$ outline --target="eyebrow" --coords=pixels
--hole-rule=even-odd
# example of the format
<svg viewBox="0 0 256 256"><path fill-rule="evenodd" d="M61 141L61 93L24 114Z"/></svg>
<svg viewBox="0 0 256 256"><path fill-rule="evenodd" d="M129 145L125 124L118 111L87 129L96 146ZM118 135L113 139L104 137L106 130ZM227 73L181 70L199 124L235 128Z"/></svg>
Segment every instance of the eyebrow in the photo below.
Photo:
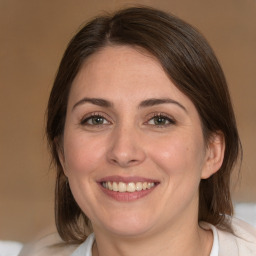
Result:
<svg viewBox="0 0 256 256"><path fill-rule="evenodd" d="M175 104L186 112L187 112L187 110L183 105L176 101L172 99L168 98L151 98L141 102L138 107L139 108L151 107L152 106L164 104ZM72 112L76 107L85 103L91 103L91 104L103 107L107 107L108 108L113 107L113 103L110 102L110 101L100 98L89 98L85 97L77 102L78 103L75 103L72 109Z"/></svg>
<svg viewBox="0 0 256 256"><path fill-rule="evenodd" d="M172 99L168 98L150 98L152 99L148 99L143 101L139 104L140 109L141 108L154 106L156 105L167 104L169 103L174 104L181 108L186 112L187 112L187 110L183 105L176 101Z"/></svg>
<svg viewBox="0 0 256 256"><path fill-rule="evenodd" d="M83 104L86 103L90 103L98 106L105 107L109 108L110 107L114 105L110 102L104 99L98 98L85 98L87 97L84 98L80 100L76 103L74 105L72 109L72 111L78 106Z"/></svg>

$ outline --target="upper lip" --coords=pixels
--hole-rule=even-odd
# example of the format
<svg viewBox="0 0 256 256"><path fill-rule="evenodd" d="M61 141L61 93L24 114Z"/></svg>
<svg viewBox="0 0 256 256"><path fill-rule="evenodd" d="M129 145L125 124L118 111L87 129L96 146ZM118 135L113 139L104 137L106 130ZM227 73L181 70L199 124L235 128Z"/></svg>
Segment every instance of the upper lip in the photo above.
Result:
<svg viewBox="0 0 256 256"><path fill-rule="evenodd" d="M127 177L115 175L113 176L107 176L98 180L99 183L110 181L113 182L122 182L126 183L133 182L143 182L158 183L160 182L154 179L148 178L137 176L131 176Z"/></svg>

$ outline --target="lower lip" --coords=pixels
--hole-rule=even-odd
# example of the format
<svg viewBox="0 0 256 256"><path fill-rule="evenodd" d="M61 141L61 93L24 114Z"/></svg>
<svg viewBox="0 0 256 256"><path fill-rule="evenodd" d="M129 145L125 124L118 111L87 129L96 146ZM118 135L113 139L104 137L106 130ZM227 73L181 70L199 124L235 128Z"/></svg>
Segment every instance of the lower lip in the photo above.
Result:
<svg viewBox="0 0 256 256"><path fill-rule="evenodd" d="M108 196L117 201L122 201L126 202L130 201L134 201L146 196L152 192L155 188L156 186L153 187L149 189L145 190L138 191L132 192L118 192L109 190L105 188L100 184L100 186L103 192Z"/></svg>

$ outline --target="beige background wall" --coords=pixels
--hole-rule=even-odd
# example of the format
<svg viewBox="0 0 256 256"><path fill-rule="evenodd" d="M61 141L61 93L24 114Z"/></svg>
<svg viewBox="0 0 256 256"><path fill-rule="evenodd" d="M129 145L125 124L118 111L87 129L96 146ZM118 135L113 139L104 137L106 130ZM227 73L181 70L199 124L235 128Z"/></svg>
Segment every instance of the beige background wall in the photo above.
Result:
<svg viewBox="0 0 256 256"><path fill-rule="evenodd" d="M242 182L234 193L234 201L256 201L256 141L255 137L256 125L256 105L255 101L256 85L256 0L184 0L132 1L98 0L94 1L84 0L51 0L0 0L0 239L9 239L23 241L27 241L31 239L41 231L53 226L53 202L54 170L49 169L49 162L44 134L44 114L49 93L60 58L69 40L81 23L104 10L111 10L134 3L154 6L172 12L196 26L204 33L215 50L225 72L229 84L237 116L239 129L244 147L244 163L242 167Z"/></svg>

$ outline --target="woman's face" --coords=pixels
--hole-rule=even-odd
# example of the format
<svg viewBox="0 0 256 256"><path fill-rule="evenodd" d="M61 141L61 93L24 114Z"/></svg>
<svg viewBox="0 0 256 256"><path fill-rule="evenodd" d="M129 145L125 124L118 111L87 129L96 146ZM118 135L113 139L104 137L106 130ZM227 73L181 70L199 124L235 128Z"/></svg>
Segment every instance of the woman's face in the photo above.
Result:
<svg viewBox="0 0 256 256"><path fill-rule="evenodd" d="M71 189L75 199L83 211L90 218L95 231L99 230L120 235L139 235L162 231L173 226L188 224L192 220L197 222L198 208L198 187L201 178L206 178L212 174L209 167L210 149L205 145L199 116L192 102L181 92L172 83L157 60L145 51L126 46L108 46L87 59L73 82L69 97L63 143L63 152L59 153L65 174L68 178Z"/></svg>

